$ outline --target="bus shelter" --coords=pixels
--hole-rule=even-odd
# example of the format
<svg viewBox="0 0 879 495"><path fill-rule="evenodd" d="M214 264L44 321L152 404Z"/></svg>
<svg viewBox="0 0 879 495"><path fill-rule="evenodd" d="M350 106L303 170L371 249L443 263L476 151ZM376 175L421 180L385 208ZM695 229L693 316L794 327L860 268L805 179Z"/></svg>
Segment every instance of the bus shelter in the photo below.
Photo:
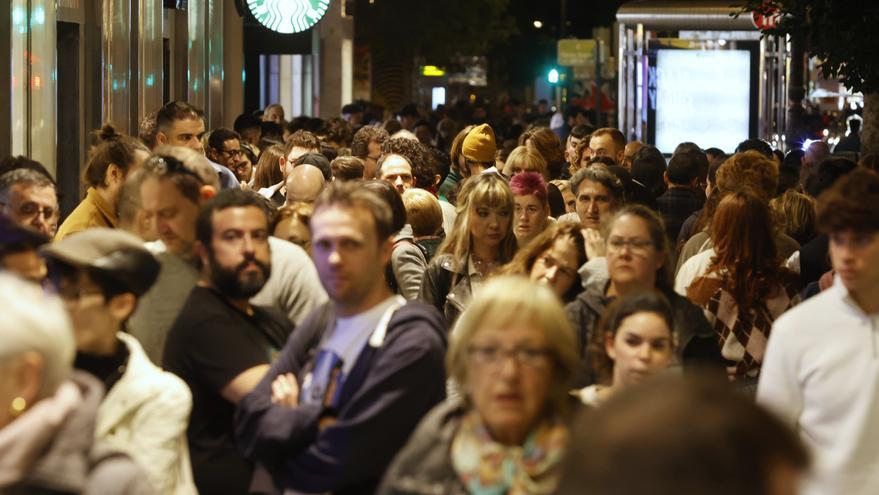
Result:
<svg viewBox="0 0 879 495"><path fill-rule="evenodd" d="M790 68L790 47L786 40L775 37L762 37L759 29L767 20L746 14L736 17L737 10L728 0L686 1L643 0L626 3L617 12L619 42L618 71L618 105L619 127L631 139L654 145L666 154L670 154L678 143L691 140L703 148L716 147L731 153L738 142L748 138L763 138L780 149L785 149L784 136L787 114L787 84Z"/></svg>

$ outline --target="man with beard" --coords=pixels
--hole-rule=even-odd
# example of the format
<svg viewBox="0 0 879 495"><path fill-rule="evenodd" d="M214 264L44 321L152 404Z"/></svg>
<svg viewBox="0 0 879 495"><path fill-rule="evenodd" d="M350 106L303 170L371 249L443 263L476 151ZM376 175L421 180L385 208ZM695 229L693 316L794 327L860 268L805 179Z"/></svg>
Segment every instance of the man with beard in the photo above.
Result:
<svg viewBox="0 0 879 495"><path fill-rule="evenodd" d="M193 407L187 432L195 482L200 493L247 493L252 476L253 466L237 452L233 439L233 417L236 405L265 375L273 354L282 347L291 329L290 322L270 309L252 305L248 300L262 289L271 271L268 215L259 197L249 191L225 190L205 203L197 217L195 251L201 263L201 276L168 334L163 361L164 367L184 380L192 391Z"/></svg>
<svg viewBox="0 0 879 495"><path fill-rule="evenodd" d="M154 228L159 240L146 245L163 265L155 285L140 299L137 309L130 319L128 330L140 341L151 361L161 363L168 331L180 312L189 293L200 277L196 248L196 222L200 207L215 194L220 185L218 179L205 157L183 147L161 147L156 149L156 153L126 179L140 204L140 212ZM299 324L310 311L327 300L314 266L303 249L293 244L277 238L269 238L274 274L252 301L256 304L272 307L286 314L291 322Z"/></svg>

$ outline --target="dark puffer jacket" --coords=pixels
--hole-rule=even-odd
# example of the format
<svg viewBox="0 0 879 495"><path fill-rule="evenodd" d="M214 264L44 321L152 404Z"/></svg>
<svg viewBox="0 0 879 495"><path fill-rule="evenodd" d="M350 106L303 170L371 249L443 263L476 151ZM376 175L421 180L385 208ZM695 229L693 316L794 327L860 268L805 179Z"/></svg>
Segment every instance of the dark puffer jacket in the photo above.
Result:
<svg viewBox="0 0 879 495"><path fill-rule="evenodd" d="M707 366L723 374L727 361L722 357L717 339L701 308L671 290L659 291L667 298L673 310L674 324L678 339L677 357L685 368L697 366L701 369ZM602 315L609 304L613 301L613 297L606 296L606 284L602 290L591 285L565 308L567 317L577 335L581 359L578 371L575 377L574 388L580 388L595 384L597 380L588 355L587 347Z"/></svg>

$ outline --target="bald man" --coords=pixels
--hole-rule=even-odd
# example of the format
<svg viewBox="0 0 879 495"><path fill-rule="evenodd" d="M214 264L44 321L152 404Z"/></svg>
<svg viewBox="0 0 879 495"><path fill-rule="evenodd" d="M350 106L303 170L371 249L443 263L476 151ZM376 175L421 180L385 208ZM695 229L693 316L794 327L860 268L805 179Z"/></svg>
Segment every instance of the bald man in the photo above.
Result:
<svg viewBox="0 0 879 495"><path fill-rule="evenodd" d="M323 174L320 169L312 165L306 164L295 166L286 179L286 204L290 204L294 202L306 202L310 203L314 202L319 194L325 186L325 180Z"/></svg>
<svg viewBox="0 0 879 495"><path fill-rule="evenodd" d="M646 145L642 142L638 141L630 141L624 148L624 156L622 166L631 171L631 166L633 159L634 155L641 149Z"/></svg>

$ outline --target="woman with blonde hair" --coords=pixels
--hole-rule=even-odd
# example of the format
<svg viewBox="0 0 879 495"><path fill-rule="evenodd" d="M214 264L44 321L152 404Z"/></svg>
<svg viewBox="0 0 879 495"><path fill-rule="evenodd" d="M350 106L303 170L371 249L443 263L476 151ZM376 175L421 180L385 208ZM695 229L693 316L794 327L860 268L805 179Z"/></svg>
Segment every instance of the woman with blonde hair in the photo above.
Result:
<svg viewBox="0 0 879 495"><path fill-rule="evenodd" d="M512 258L516 250L516 239L511 225L514 207L513 193L505 180L495 173L486 173L468 179L462 187L457 206L457 215L454 226L425 271L419 298L437 308L445 315L447 325L451 326L475 294L479 292L486 279Z"/></svg>
<svg viewBox="0 0 879 495"><path fill-rule="evenodd" d="M563 148L561 142L555 132L547 127L535 127L526 131L520 136L518 144L527 146L535 150L543 157L547 164L549 179L559 178L565 161Z"/></svg>
<svg viewBox="0 0 879 495"><path fill-rule="evenodd" d="M582 139L576 146L574 150L573 157L574 158L570 164L569 172L572 176L579 170L588 166L591 156L589 152L589 139Z"/></svg>
<svg viewBox="0 0 879 495"><path fill-rule="evenodd" d="M783 228L783 232L794 239L802 246L812 240L817 234L816 223L816 203L815 199L807 195L791 190L787 190L781 195L771 200L769 205L777 217Z"/></svg>
<svg viewBox="0 0 879 495"><path fill-rule="evenodd" d="M537 150L524 146L517 146L509 155L504 163L503 172L505 176L510 178L519 173L524 172L537 172L548 182L549 178L547 167L547 162Z"/></svg>
<svg viewBox="0 0 879 495"><path fill-rule="evenodd" d="M378 491L382 495L437 493L450 494L554 494L559 478L559 467L568 443L569 425L577 404L568 393L577 364L576 338L565 318L564 310L553 292L524 278L503 276L490 281L461 316L452 334L446 360L451 379L461 389L461 397L444 402L430 412L392 463Z"/></svg>

